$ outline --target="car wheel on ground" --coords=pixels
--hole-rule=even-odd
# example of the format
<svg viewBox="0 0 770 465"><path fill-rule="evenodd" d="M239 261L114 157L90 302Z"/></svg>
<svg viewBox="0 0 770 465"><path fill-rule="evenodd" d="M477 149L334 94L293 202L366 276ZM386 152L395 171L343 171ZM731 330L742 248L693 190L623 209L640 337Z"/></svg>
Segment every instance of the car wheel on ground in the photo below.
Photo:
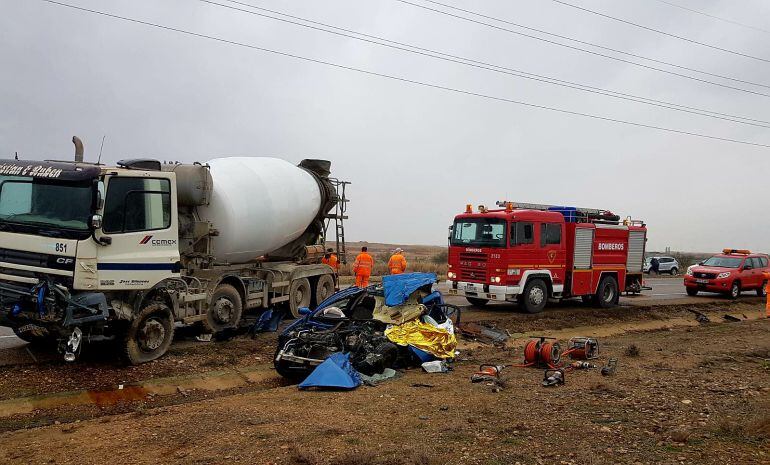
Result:
<svg viewBox="0 0 770 465"><path fill-rule="evenodd" d="M522 302L525 308L528 313L538 313L542 311L547 303L548 295L548 290L545 282L541 279L531 279L526 285L522 297Z"/></svg>
<svg viewBox="0 0 770 465"><path fill-rule="evenodd" d="M699 292L700 291L696 288L688 287L686 289L687 295L692 296L697 296Z"/></svg>
<svg viewBox="0 0 770 465"><path fill-rule="evenodd" d="M617 305L619 297L617 281L613 276L605 276L600 283L595 298L595 304L601 308L609 308Z"/></svg>
<svg viewBox="0 0 770 465"><path fill-rule="evenodd" d="M764 281L761 286L761 287L756 290L758 296L761 297L765 297L767 294L767 286L768 282L766 281Z"/></svg>
<svg viewBox="0 0 770 465"><path fill-rule="evenodd" d="M675 267L670 270L670 274L673 276L678 274L678 268Z"/></svg>
<svg viewBox="0 0 770 465"><path fill-rule="evenodd" d="M136 365L154 360L165 354L173 341L174 329L174 319L171 310L166 304L159 302L153 302L143 308L130 324L125 335L124 344L124 355L132 365Z"/></svg>
<svg viewBox="0 0 770 465"><path fill-rule="evenodd" d="M483 307L487 305L489 301L489 299L478 298L472 297L466 297L466 299L472 306L479 307Z"/></svg>
<svg viewBox="0 0 770 465"><path fill-rule="evenodd" d="M741 289L740 284L738 281L734 281L731 286L729 296L732 299L736 299L740 296L741 292Z"/></svg>

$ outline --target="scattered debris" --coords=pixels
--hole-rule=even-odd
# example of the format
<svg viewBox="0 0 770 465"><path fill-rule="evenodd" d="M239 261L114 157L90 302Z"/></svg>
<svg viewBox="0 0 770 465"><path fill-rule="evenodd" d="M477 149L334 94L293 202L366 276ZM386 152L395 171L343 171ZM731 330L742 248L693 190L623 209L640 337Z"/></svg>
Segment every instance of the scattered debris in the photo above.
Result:
<svg viewBox="0 0 770 465"><path fill-rule="evenodd" d="M419 388L433 388L434 386L433 384L423 383L413 383L409 386Z"/></svg>
<svg viewBox="0 0 770 465"><path fill-rule="evenodd" d="M442 360L435 360L433 361L425 362L421 365L424 371L428 373L445 373L449 371L449 368L446 361Z"/></svg>
<svg viewBox="0 0 770 465"><path fill-rule="evenodd" d="M702 324L705 324L710 322L710 320L707 315L703 314L703 313L693 309L686 309L690 312L696 315L696 321L697 321Z"/></svg>
<svg viewBox="0 0 770 465"><path fill-rule="evenodd" d="M726 320L730 322L738 322L742 321L741 319L731 315L727 314L726 314L722 317Z"/></svg>
<svg viewBox="0 0 770 465"><path fill-rule="evenodd" d="M544 376L542 384L543 386L547 387L565 384L565 370L561 368L559 369L546 369L544 372Z"/></svg>
<svg viewBox="0 0 770 465"><path fill-rule="evenodd" d="M460 334L465 337L479 342L496 345L504 344L510 337L510 333L507 331L488 326L483 325L473 322L458 324L457 328Z"/></svg>
<svg viewBox="0 0 770 465"><path fill-rule="evenodd" d="M617 369L618 361L616 358L610 358L605 366L601 368L601 374L604 376L610 376L614 375Z"/></svg>
<svg viewBox="0 0 770 465"><path fill-rule="evenodd" d="M312 373L299 385L299 389L317 388L334 389L343 389L350 390L360 386L361 382L360 376L353 367L350 361L350 354L344 353L334 353L314 369Z"/></svg>
<svg viewBox="0 0 770 465"><path fill-rule="evenodd" d="M501 365L481 364L478 372L474 373L471 377L471 383L488 382L500 382L500 374L505 367L505 365Z"/></svg>

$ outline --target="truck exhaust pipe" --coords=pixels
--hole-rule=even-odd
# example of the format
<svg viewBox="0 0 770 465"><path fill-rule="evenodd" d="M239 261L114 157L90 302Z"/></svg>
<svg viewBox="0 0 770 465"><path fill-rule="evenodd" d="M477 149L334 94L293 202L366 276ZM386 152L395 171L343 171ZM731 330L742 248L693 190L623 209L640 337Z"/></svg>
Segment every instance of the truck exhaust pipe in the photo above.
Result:
<svg viewBox="0 0 770 465"><path fill-rule="evenodd" d="M75 162L83 162L84 158L84 148L83 143L79 137L73 135L72 141L75 146Z"/></svg>

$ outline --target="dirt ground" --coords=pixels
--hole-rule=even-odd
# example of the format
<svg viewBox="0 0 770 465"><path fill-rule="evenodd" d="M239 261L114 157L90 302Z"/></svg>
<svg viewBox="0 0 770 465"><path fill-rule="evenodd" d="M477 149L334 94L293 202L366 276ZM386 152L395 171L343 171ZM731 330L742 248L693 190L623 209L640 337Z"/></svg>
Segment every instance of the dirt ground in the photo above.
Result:
<svg viewBox="0 0 770 465"><path fill-rule="evenodd" d="M56 362L6 367L0 376L0 463L97 463L154 464L166 463L385 464L619 464L770 464L770 320L758 318L764 311L758 298L696 305L619 308L607 310L558 306L535 316L495 308L466 312L465 318L506 329L514 336L504 348L462 340L458 358L449 374L427 374L416 369L404 371L398 378L375 387L363 387L351 392L303 392L279 379L270 368L275 345L275 334L215 343L184 342L175 345L169 357L138 367L125 367L97 353L73 366ZM577 335L598 335L601 345L600 365L610 356L620 359L617 374L605 378L595 369L567 373L565 386L541 387L543 370L531 368L505 368L502 389L468 380L480 363L517 364L523 358L521 346L530 335L553 335L563 341ZM9 415L10 409L33 399L40 401L83 390L90 395L67 397L64 403ZM158 379L171 379L172 389L156 396L129 389L134 386ZM200 388L187 388L191 375L221 383L194 384ZM712 323L698 324L691 309L708 315ZM240 374L241 382L222 383L228 373ZM729 312L741 321L728 323L722 316ZM109 393L140 393L112 398Z"/></svg>

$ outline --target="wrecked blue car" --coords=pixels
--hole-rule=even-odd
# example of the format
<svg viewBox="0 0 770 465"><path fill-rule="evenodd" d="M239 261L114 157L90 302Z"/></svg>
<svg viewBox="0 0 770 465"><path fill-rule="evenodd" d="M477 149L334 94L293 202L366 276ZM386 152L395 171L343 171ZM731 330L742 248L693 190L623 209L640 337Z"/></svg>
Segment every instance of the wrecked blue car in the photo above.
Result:
<svg viewBox="0 0 770 465"><path fill-rule="evenodd" d="M384 283L363 288L352 287L335 293L313 309L303 308L300 312L303 316L296 320L280 334L274 360L274 367L279 374L294 381L302 380L331 355L340 352L349 355L350 362L357 372L367 375L381 373L386 368L402 368L416 365L425 360L425 354L393 343L384 334L389 324L400 324L405 321L417 318L440 327L452 327L459 323L460 311L458 307L445 303L441 294L433 289L436 279L435 275L423 273L410 273L384 277Z"/></svg>

